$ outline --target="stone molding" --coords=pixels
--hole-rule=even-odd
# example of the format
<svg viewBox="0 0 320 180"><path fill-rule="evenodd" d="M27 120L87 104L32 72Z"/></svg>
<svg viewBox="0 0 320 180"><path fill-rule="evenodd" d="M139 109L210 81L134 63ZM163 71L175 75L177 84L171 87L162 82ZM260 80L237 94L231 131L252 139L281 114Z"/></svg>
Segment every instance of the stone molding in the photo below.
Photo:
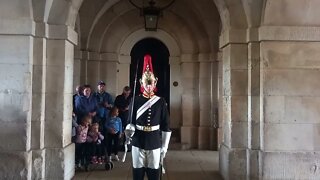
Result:
<svg viewBox="0 0 320 180"><path fill-rule="evenodd" d="M130 55L130 53L134 45L141 40L145 38L154 38L159 40L165 44L168 49L171 56L178 56L181 54L179 46L176 40L168 33L167 32L160 29L159 29L155 32L151 31L147 31L147 33L144 29L140 29L136 31L127 36L123 42L119 49L119 53L122 55Z"/></svg>
<svg viewBox="0 0 320 180"><path fill-rule="evenodd" d="M84 60L93 60L100 61L100 54L97 52L84 51L80 51L81 53L81 59Z"/></svg>
<svg viewBox="0 0 320 180"><path fill-rule="evenodd" d="M30 19L22 19L12 20L2 19L0 26L0 34L7 35L27 35L37 37L45 37L49 39L67 40L68 41L75 45L77 45L78 41L78 35L76 31L71 27L64 25L52 25L42 22L36 22Z"/></svg>
<svg viewBox="0 0 320 180"><path fill-rule="evenodd" d="M258 28L238 29L232 29L226 30L222 32L219 38L219 48L222 48L232 43L238 44L239 43L244 44L252 42L271 41L292 41L315 42L320 42L320 27L314 27L292 26L262 26Z"/></svg>
<svg viewBox="0 0 320 180"><path fill-rule="evenodd" d="M23 19L1 19L0 28L0 34L7 35L29 35L34 36L35 34L36 24L33 20L25 18L21 18Z"/></svg>
<svg viewBox="0 0 320 180"><path fill-rule="evenodd" d="M180 65L181 64L180 57L178 56L172 56L174 57L170 56L169 59L169 65Z"/></svg>
<svg viewBox="0 0 320 180"><path fill-rule="evenodd" d="M118 58L119 60L118 55L117 53L116 53L100 53L100 60L103 61L118 62Z"/></svg>
<svg viewBox="0 0 320 180"><path fill-rule="evenodd" d="M204 62L209 63L215 61L216 61L217 57L217 54L215 53L201 53L197 54L181 54L180 59L182 60L179 62L184 63L191 63Z"/></svg>
<svg viewBox="0 0 320 180"><path fill-rule="evenodd" d="M246 33L247 39L246 41L247 43L252 42L258 42L259 40L259 29L257 28L251 28L247 29L247 35Z"/></svg>
<svg viewBox="0 0 320 180"><path fill-rule="evenodd" d="M131 64L131 56L129 55L119 55L119 59L118 57L119 61L119 63L122 64Z"/></svg>
<svg viewBox="0 0 320 180"><path fill-rule="evenodd" d="M259 41L263 41L268 40L273 41L277 40L284 41L308 41L319 42L320 40L320 27L309 27L289 26L263 26L259 28Z"/></svg>
<svg viewBox="0 0 320 180"><path fill-rule="evenodd" d="M211 62L214 56L213 54L209 53L199 53L198 56L198 62Z"/></svg>
<svg viewBox="0 0 320 180"><path fill-rule="evenodd" d="M83 59L82 56L83 58L82 53L84 52L78 49L75 49L74 52L74 59Z"/></svg>
<svg viewBox="0 0 320 180"><path fill-rule="evenodd" d="M222 48L226 46L231 43L245 43L248 41L246 40L247 34L247 30L245 29L230 29L228 30L224 30L226 31L222 32L219 38L219 48Z"/></svg>
<svg viewBox="0 0 320 180"><path fill-rule="evenodd" d="M216 61L221 62L223 58L222 54L223 55L224 54L220 51L219 51L216 56L217 56L216 59Z"/></svg>
<svg viewBox="0 0 320 180"><path fill-rule="evenodd" d="M190 62L194 62L192 63L197 62L198 58L198 55L196 54L181 54L181 58L180 56L181 60L181 63Z"/></svg>
<svg viewBox="0 0 320 180"><path fill-rule="evenodd" d="M71 42L72 44L77 45L78 41L78 35L76 31L72 28L68 26L64 25L48 25L48 38L50 39L67 40Z"/></svg>
<svg viewBox="0 0 320 180"><path fill-rule="evenodd" d="M127 57L124 55L120 55L119 58L117 53L103 53L88 51L75 51L75 57L82 59L80 60L97 61L103 61L114 62L127 63L127 60L122 57ZM129 64L131 61L131 56L128 56L130 60L129 59Z"/></svg>
<svg viewBox="0 0 320 180"><path fill-rule="evenodd" d="M36 25L35 28L35 36L38 37L42 38L43 37L47 37L48 33L48 24L41 22L36 22L35 25Z"/></svg>
<svg viewBox="0 0 320 180"><path fill-rule="evenodd" d="M101 61L118 62L122 64L130 64L131 62L131 56L129 55L119 55L116 53L102 53L96 52L84 51L76 50L75 53L75 58L77 59L93 61ZM210 63L214 61L218 61L217 56L219 54L207 53L201 53L199 54L183 54L180 56L169 56L169 64L193 63L199 63L197 62L206 63Z"/></svg>

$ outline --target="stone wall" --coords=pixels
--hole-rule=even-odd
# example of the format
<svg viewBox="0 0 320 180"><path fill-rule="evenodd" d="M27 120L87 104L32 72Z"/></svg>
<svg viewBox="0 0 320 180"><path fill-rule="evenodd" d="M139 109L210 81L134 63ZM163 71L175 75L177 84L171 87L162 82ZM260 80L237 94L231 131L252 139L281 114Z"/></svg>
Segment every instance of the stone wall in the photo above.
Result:
<svg viewBox="0 0 320 180"><path fill-rule="evenodd" d="M249 177L253 179L317 179L320 175L317 169L319 165L318 156L319 156L318 133L319 110L317 108L318 90L320 86L317 78L319 74L317 31L309 31L311 28L283 27L265 27L258 28L258 39L247 39L243 45L237 44L233 45L231 40L223 47L223 106L221 106L223 114L223 141L220 148L220 167L222 175L227 179L245 179Z"/></svg>
<svg viewBox="0 0 320 180"><path fill-rule="evenodd" d="M263 88L263 120L264 124L263 131L263 158L262 170L265 174L264 178L316 179L320 177L320 172L317 170L319 165L319 141L320 137L319 130L319 110L317 106L320 103L318 98L319 94L320 82L318 81L319 73L319 42L293 42L289 41L285 42L274 41L270 42L261 42L261 72Z"/></svg>

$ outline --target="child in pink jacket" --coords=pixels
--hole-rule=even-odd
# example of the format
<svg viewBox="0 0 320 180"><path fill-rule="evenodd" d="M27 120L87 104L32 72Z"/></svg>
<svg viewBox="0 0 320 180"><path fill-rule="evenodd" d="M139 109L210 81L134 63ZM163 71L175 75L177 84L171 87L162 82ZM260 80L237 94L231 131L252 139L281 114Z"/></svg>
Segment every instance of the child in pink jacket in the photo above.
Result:
<svg viewBox="0 0 320 180"><path fill-rule="evenodd" d="M89 126L91 119L91 117L89 116L84 116L81 120L81 122L79 126L77 126L76 131L75 152L75 161L76 165L79 168L84 165L85 165L87 157L87 142L86 144L87 139L87 135Z"/></svg>
<svg viewBox="0 0 320 180"><path fill-rule="evenodd" d="M91 163L94 164L103 164L104 162L105 157L104 156L104 148L102 144L104 137L99 131L99 124L97 123L93 123L90 127L90 131L88 132L87 141L89 150L91 157Z"/></svg>

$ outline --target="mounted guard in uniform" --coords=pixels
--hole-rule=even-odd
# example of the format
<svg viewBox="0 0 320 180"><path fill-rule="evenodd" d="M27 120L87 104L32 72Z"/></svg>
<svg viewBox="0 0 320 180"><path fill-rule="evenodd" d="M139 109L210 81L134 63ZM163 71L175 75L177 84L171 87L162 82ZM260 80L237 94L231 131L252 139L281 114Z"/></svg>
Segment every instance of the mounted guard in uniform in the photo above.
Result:
<svg viewBox="0 0 320 180"><path fill-rule="evenodd" d="M158 180L160 176L160 169L162 169L163 161L167 151L169 142L171 136L171 132L169 128L169 115L166 102L165 102L164 98L155 95L155 91L157 82L157 78L154 76L151 58L151 55L145 55L142 76L140 80L141 88L141 95L134 97L134 98L129 107L132 107L129 111L128 124L125 130L127 139L126 144L130 143L132 147L133 176L133 180L143 180L146 172L148 180Z"/></svg>

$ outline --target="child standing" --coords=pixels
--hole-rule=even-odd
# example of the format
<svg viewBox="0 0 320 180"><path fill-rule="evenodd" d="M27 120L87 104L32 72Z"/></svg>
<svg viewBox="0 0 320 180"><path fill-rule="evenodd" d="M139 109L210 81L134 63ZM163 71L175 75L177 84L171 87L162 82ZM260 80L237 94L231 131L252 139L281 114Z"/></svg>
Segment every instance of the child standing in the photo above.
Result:
<svg viewBox="0 0 320 180"><path fill-rule="evenodd" d="M91 162L93 164L103 164L104 158L104 153L102 145L101 145L104 138L104 137L99 131L99 125L98 123L94 123L90 126L90 130L88 133L87 139L89 150L90 148Z"/></svg>
<svg viewBox="0 0 320 180"><path fill-rule="evenodd" d="M110 163L112 159L111 157L111 153L114 152L116 162L117 161L119 161L118 152L119 145L119 141L122 135L122 124L121 120L118 116L119 112L118 113L118 108L114 107L113 107L110 112L110 115L105 124L105 126L107 137L106 141L107 147L108 160Z"/></svg>
<svg viewBox="0 0 320 180"><path fill-rule="evenodd" d="M80 168L81 166L85 165L87 158L87 142L86 144L88 129L91 119L91 117L89 116L84 116L81 120L81 122L79 126L77 126L76 131L75 152L76 151L75 161L76 165Z"/></svg>

